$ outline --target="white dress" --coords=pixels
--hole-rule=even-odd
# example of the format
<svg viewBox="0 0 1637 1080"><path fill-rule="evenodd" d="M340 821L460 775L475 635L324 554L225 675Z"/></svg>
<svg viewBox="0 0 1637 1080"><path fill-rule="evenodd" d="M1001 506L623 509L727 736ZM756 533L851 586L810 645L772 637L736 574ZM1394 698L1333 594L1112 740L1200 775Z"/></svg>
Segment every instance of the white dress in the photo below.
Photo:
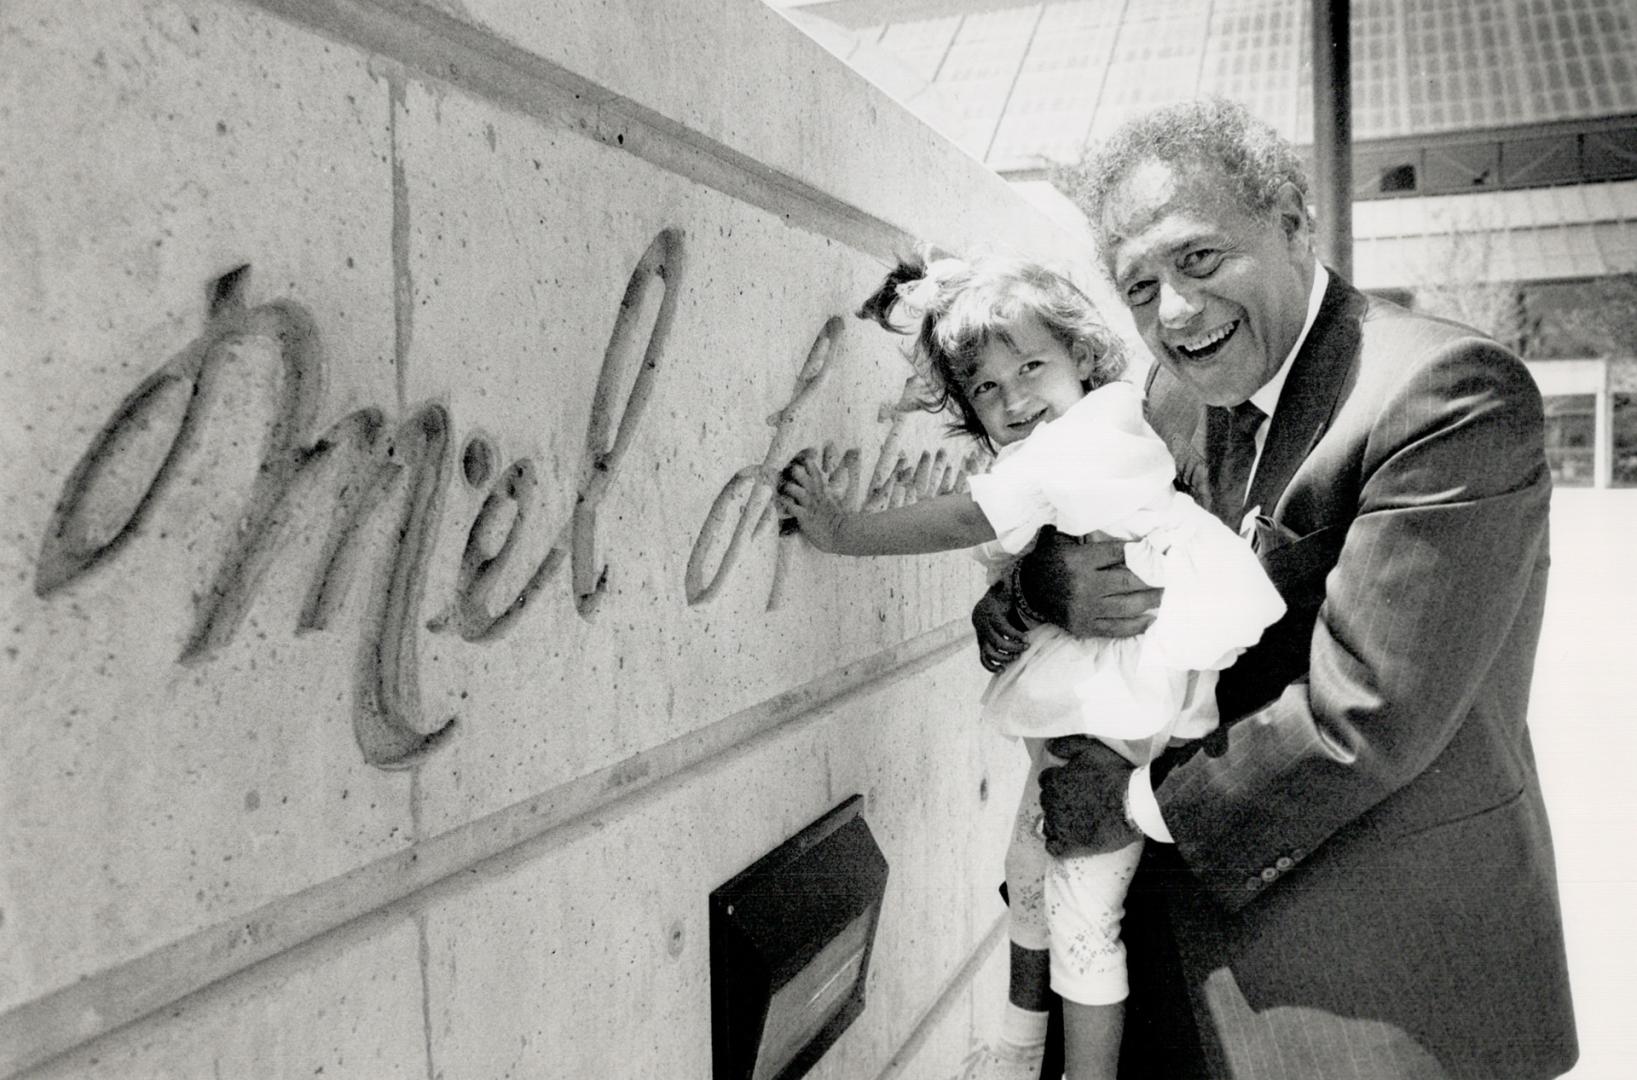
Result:
<svg viewBox="0 0 1637 1080"><path fill-rule="evenodd" d="M1072 536L1096 531L1125 540L1125 564L1144 581L1165 590L1153 624L1136 637L1078 639L1050 624L1031 630L1027 651L992 680L983 697L984 716L1006 734L1038 738L1079 733L1159 748L1170 738L1196 738L1216 727L1215 673L1226 667L1284 612L1284 604L1246 542L1172 485L1176 467L1161 438L1143 421L1141 391L1127 382L1114 382L1091 392L1059 418L1036 428L1026 440L1003 447L989 473L970 478L971 494L997 532L997 540L978 548L978 557L997 575L1032 544L1036 531L1047 523Z"/></svg>

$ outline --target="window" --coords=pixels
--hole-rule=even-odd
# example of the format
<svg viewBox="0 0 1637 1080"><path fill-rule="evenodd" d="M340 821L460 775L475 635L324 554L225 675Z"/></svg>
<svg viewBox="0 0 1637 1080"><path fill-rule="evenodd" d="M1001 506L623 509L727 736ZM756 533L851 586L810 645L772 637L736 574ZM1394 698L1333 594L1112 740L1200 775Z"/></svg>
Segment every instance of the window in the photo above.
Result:
<svg viewBox="0 0 1637 1080"><path fill-rule="evenodd" d="M1611 484L1616 487L1637 487L1637 393L1614 393L1612 399L1613 429L1612 434L1613 452Z"/></svg>
<svg viewBox="0 0 1637 1080"><path fill-rule="evenodd" d="M1402 164L1384 169L1380 174L1379 189L1382 193L1415 191L1417 187L1416 167L1412 164Z"/></svg>
<svg viewBox="0 0 1637 1080"><path fill-rule="evenodd" d="M1590 132L1585 135L1584 142L1585 166L1587 177L1597 179L1611 179L1637 176L1637 129L1628 129Z"/></svg>
<svg viewBox="0 0 1637 1080"><path fill-rule="evenodd" d="M1555 485L1567 487L1591 487L1594 483L1595 398L1593 394L1552 395L1545 398L1545 451Z"/></svg>
<svg viewBox="0 0 1637 1080"><path fill-rule="evenodd" d="M1433 193L1456 192L1495 185L1499 171L1499 145L1493 142L1467 145L1430 146L1426 154L1423 187Z"/></svg>
<svg viewBox="0 0 1637 1080"><path fill-rule="evenodd" d="M1580 182L1579 138L1573 134L1566 135L1512 140L1501 145L1500 156L1503 185L1508 186L1547 185Z"/></svg>

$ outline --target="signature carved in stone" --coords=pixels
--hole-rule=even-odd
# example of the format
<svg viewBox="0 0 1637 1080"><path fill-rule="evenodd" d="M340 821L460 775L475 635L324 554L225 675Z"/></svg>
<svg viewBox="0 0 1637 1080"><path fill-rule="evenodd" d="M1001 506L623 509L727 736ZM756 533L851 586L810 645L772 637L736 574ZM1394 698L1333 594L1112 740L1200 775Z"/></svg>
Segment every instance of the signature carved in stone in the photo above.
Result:
<svg viewBox="0 0 1637 1080"><path fill-rule="evenodd" d="M224 551L212 569L177 659L184 664L203 663L232 641L294 519L329 521L298 615L297 632L327 630L358 571L361 551L377 550L355 661L354 733L364 761L385 769L411 767L445 744L459 728L457 717L430 715L422 705L417 643L421 627L482 645L502 637L564 565L579 615L590 620L607 589L610 571L599 555L597 515L637 434L673 326L683 264L683 233L671 227L655 236L629 278L604 355L589 417L573 509L532 571L517 568L541 470L528 456L497 470L499 451L484 435L473 435L459 453L459 475L487 493L466 535L452 599L429 621L421 618L427 572L452 466L452 420L444 405L427 401L412 407L394 428L380 408L359 408L315 436L325 371L319 336L309 312L288 299L247 305L248 264L211 282L203 332L132 389L98 431L66 480L42 541L35 577L36 595L48 598L112 561L152 514L210 421L221 368L250 343L275 346L279 394L264 434L260 464ZM683 584L687 604L702 604L719 594L746 548L758 536L777 540L773 495L777 471L797 448L797 414L825 382L844 323L834 316L822 326L797 374L789 400L766 421L773 429L762 462L736 469L716 497L692 546ZM848 504L871 510L958 487L976 460L922 452L913 464L899 445L911 399L881 409L887 428L867 484L861 475L861 450L825 446L821 460L831 483L845 486ZM780 547L767 607L777 607L788 547ZM384 544L363 543L366 532L387 538Z"/></svg>

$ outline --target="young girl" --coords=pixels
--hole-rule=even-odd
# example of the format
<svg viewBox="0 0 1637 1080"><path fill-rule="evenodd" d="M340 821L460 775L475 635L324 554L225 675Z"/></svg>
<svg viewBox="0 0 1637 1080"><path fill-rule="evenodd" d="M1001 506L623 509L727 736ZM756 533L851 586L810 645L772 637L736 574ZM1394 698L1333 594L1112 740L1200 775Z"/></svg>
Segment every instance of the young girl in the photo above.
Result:
<svg viewBox="0 0 1637 1080"><path fill-rule="evenodd" d="M997 454L989 473L970 478L969 489L871 513L847 512L830 493L812 458L804 452L786 469L779 489L785 509L816 548L853 555L926 553L972 546L997 581L1047 523L1074 535L1098 531L1126 541L1127 566L1165 593L1148 631L1125 639L1076 639L1048 623L1030 628L1027 651L992 680L983 697L983 718L1027 745L1032 763L1006 859L1012 963L1009 1000L998 1045L969 1061L966 1078L1036 1080L1044 1048L1049 989L1064 998L1066 1063L1070 1080L1114 1080L1127 985L1119 922L1141 844L1117 852L1053 859L1044 848L1038 781L1047 738L1070 734L1096 735L1135 764L1145 763L1170 740L1196 738L1216 727L1215 676L1283 613L1283 605L1246 543L1172 486L1176 468L1162 441L1143 421L1140 391L1119 380L1124 354L1086 296L1067 279L1034 264L1004 260L912 259L901 262L857 313L903 334L893 315L900 310L918 323L911 361L932 391L923 407L954 412L953 427Z"/></svg>

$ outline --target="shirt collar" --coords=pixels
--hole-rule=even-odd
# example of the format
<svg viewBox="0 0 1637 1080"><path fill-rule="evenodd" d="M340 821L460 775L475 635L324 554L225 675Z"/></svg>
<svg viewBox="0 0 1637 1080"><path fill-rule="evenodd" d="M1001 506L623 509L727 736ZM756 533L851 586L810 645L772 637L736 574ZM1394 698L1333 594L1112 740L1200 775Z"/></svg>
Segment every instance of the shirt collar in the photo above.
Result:
<svg viewBox="0 0 1637 1080"><path fill-rule="evenodd" d="M1297 355L1316 320L1329 279L1327 269L1317 261L1304 323L1299 335L1281 366L1272 378L1252 395L1249 400L1266 416L1272 416Z"/></svg>

